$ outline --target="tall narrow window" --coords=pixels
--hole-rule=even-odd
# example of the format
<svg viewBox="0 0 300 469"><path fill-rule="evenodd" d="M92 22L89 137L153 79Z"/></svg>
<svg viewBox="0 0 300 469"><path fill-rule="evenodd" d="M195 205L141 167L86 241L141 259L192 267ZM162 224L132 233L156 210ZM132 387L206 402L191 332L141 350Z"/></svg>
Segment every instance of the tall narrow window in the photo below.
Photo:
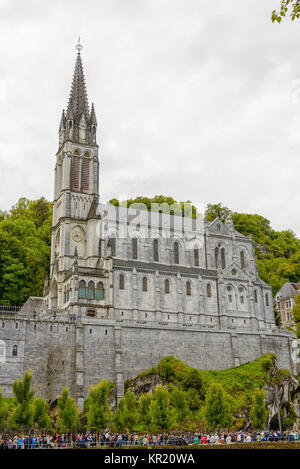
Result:
<svg viewBox="0 0 300 469"><path fill-rule="evenodd" d="M72 190L79 190L79 172L80 158L77 156L73 156L72 163Z"/></svg>
<svg viewBox="0 0 300 469"><path fill-rule="evenodd" d="M187 283L186 281L186 294L187 296L191 296L191 284L189 280Z"/></svg>
<svg viewBox="0 0 300 469"><path fill-rule="evenodd" d="M87 294L87 299L94 299L95 293L94 283L95 282L91 281L88 283Z"/></svg>
<svg viewBox="0 0 300 469"><path fill-rule="evenodd" d="M269 297L267 293L266 292L265 297L266 306L269 306Z"/></svg>
<svg viewBox="0 0 300 469"><path fill-rule="evenodd" d="M215 249L215 267L217 270L218 266L218 263L219 249L217 246Z"/></svg>
<svg viewBox="0 0 300 469"><path fill-rule="evenodd" d="M96 287L95 294L95 299L99 300L103 300L104 298L104 287L102 282L98 282Z"/></svg>
<svg viewBox="0 0 300 469"><path fill-rule="evenodd" d="M224 246L221 250L221 261L222 269L225 269L226 265L225 258L225 251Z"/></svg>
<svg viewBox="0 0 300 469"><path fill-rule="evenodd" d="M137 251L137 238L133 238L132 241L132 257L133 259L137 259L138 256Z"/></svg>
<svg viewBox="0 0 300 469"><path fill-rule="evenodd" d="M244 269L245 267L245 256L244 251L241 251L240 254L240 261L241 269Z"/></svg>
<svg viewBox="0 0 300 469"><path fill-rule="evenodd" d="M165 293L168 294L170 293L169 281L167 278L165 281Z"/></svg>
<svg viewBox="0 0 300 469"><path fill-rule="evenodd" d="M89 189L89 159L85 158L84 157L82 164L82 180L81 182L83 191L88 191Z"/></svg>
<svg viewBox="0 0 300 469"><path fill-rule="evenodd" d="M211 284L207 284L207 297L211 297Z"/></svg>
<svg viewBox="0 0 300 469"><path fill-rule="evenodd" d="M147 291L147 279L145 276L142 281L142 287L143 291Z"/></svg>
<svg viewBox="0 0 300 469"><path fill-rule="evenodd" d="M85 299L86 297L86 282L83 280L82 279L79 283L79 288L78 293L79 299Z"/></svg>
<svg viewBox="0 0 300 469"><path fill-rule="evenodd" d="M179 264L179 247L178 242L175 242L174 245L174 264Z"/></svg>
<svg viewBox="0 0 300 469"><path fill-rule="evenodd" d="M12 351L12 356L15 356L15 358L18 354L18 346L16 345L14 345Z"/></svg>
<svg viewBox="0 0 300 469"><path fill-rule="evenodd" d="M254 300L256 304L258 302L257 291L258 290L254 290Z"/></svg>
<svg viewBox="0 0 300 469"><path fill-rule="evenodd" d="M156 239L154 239L153 243L154 257L154 261L158 262L159 261L158 246L158 240Z"/></svg>
<svg viewBox="0 0 300 469"><path fill-rule="evenodd" d="M199 250L198 248L194 248L194 264L195 266L199 266Z"/></svg>
<svg viewBox="0 0 300 469"><path fill-rule="evenodd" d="M115 237L111 237L108 242L107 246L111 248L111 253L112 257L116 256L116 239Z"/></svg>
<svg viewBox="0 0 300 469"><path fill-rule="evenodd" d="M124 282L125 284L124 279L124 275L122 274L120 274L119 279L119 288L120 290L124 290Z"/></svg>

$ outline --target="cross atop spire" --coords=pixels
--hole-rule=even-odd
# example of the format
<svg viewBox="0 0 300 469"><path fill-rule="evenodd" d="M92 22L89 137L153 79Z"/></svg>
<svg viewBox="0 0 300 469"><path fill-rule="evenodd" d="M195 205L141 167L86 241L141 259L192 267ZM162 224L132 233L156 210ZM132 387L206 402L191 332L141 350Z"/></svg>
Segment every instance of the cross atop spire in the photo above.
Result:
<svg viewBox="0 0 300 469"><path fill-rule="evenodd" d="M75 47L77 50L79 54L80 52L81 51L83 47L80 43L80 35L78 38L78 41Z"/></svg>

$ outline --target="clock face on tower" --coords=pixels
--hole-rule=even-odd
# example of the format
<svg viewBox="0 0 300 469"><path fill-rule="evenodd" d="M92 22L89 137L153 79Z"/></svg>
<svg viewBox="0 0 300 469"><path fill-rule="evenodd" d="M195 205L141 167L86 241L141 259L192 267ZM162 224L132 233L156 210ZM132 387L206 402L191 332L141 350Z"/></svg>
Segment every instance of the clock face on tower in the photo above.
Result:
<svg viewBox="0 0 300 469"><path fill-rule="evenodd" d="M72 238L75 242L79 242L81 241L83 237L82 233L78 230L74 231L72 234Z"/></svg>

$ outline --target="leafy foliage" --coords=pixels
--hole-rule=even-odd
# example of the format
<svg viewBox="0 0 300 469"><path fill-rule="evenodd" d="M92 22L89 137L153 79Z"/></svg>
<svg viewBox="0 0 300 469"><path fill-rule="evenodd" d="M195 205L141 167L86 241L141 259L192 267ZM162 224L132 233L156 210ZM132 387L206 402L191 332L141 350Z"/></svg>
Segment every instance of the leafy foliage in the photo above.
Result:
<svg viewBox="0 0 300 469"><path fill-rule="evenodd" d="M103 379L100 383L90 388L89 398L88 399L88 404L87 425L89 429L95 430L99 432L103 429L105 429L110 422L112 418L112 414L110 409L108 400L109 394L111 390L115 385Z"/></svg>
<svg viewBox="0 0 300 469"><path fill-rule="evenodd" d="M0 431L6 423L7 411L7 406L5 401L2 395L2 391L0 387Z"/></svg>
<svg viewBox="0 0 300 469"><path fill-rule="evenodd" d="M300 340L300 293L298 293L295 298L294 301L294 305L292 311L293 318L296 325L296 330L297 336Z"/></svg>
<svg viewBox="0 0 300 469"><path fill-rule="evenodd" d="M65 387L62 392L62 393L58 398L58 413L57 426L59 431L62 432L68 433L75 429L79 424L79 410L76 406L74 398L68 398L68 389Z"/></svg>
<svg viewBox="0 0 300 469"><path fill-rule="evenodd" d="M37 397L34 401L34 411L33 420L37 427L40 431L51 430L52 430L52 423L49 414L49 404L43 399L39 397Z"/></svg>
<svg viewBox="0 0 300 469"><path fill-rule="evenodd" d="M31 385L32 377L32 373L30 370L26 370L23 380L19 379L15 380L12 387L14 395L15 401L15 406L13 407L9 417L9 426L13 429L22 429L29 428L32 426L34 414L34 391L30 389Z"/></svg>
<svg viewBox="0 0 300 469"><path fill-rule="evenodd" d="M138 421L139 414L138 414L136 397L134 393L127 391L124 397L120 399L114 420L117 429L122 430L132 430L135 426Z"/></svg>
<svg viewBox="0 0 300 469"><path fill-rule="evenodd" d="M273 10L271 18L273 22L277 21L279 24L285 16L289 13L292 21L294 21L297 17L297 20L300 16L300 0L281 0L280 9L279 11L275 10Z"/></svg>
<svg viewBox="0 0 300 469"><path fill-rule="evenodd" d="M30 295L35 296L42 296L43 290L45 273L49 270L50 256L52 213L52 204L47 201L43 197L35 201L31 201L25 198L21 198L16 205L11 208L10 213L0 218L0 302L4 304L23 304Z"/></svg>
<svg viewBox="0 0 300 469"><path fill-rule="evenodd" d="M150 410L152 417L152 423L154 428L158 430L164 430L172 428L175 418L175 414L174 410L171 405L171 397L169 392L162 385L158 385L155 389L152 402L151 403Z"/></svg>
<svg viewBox="0 0 300 469"><path fill-rule="evenodd" d="M263 390L257 390L253 398L252 403L252 407L250 412L250 416L252 421L252 427L260 429L261 427L262 429L265 424L267 419L267 412L265 404L265 394Z"/></svg>
<svg viewBox="0 0 300 469"><path fill-rule="evenodd" d="M206 400L205 417L210 429L214 430L222 428L230 427L233 422L232 411L229 399L221 385L216 383L212 383L209 387Z"/></svg>

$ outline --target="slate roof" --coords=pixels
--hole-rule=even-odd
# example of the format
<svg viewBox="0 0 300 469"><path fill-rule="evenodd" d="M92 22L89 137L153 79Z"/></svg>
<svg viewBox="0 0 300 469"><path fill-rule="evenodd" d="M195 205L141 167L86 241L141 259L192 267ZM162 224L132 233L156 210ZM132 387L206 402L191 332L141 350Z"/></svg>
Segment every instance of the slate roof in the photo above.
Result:
<svg viewBox="0 0 300 469"><path fill-rule="evenodd" d="M280 296L282 299L287 298L295 297L300 290L300 283L286 282L277 293L275 297Z"/></svg>

